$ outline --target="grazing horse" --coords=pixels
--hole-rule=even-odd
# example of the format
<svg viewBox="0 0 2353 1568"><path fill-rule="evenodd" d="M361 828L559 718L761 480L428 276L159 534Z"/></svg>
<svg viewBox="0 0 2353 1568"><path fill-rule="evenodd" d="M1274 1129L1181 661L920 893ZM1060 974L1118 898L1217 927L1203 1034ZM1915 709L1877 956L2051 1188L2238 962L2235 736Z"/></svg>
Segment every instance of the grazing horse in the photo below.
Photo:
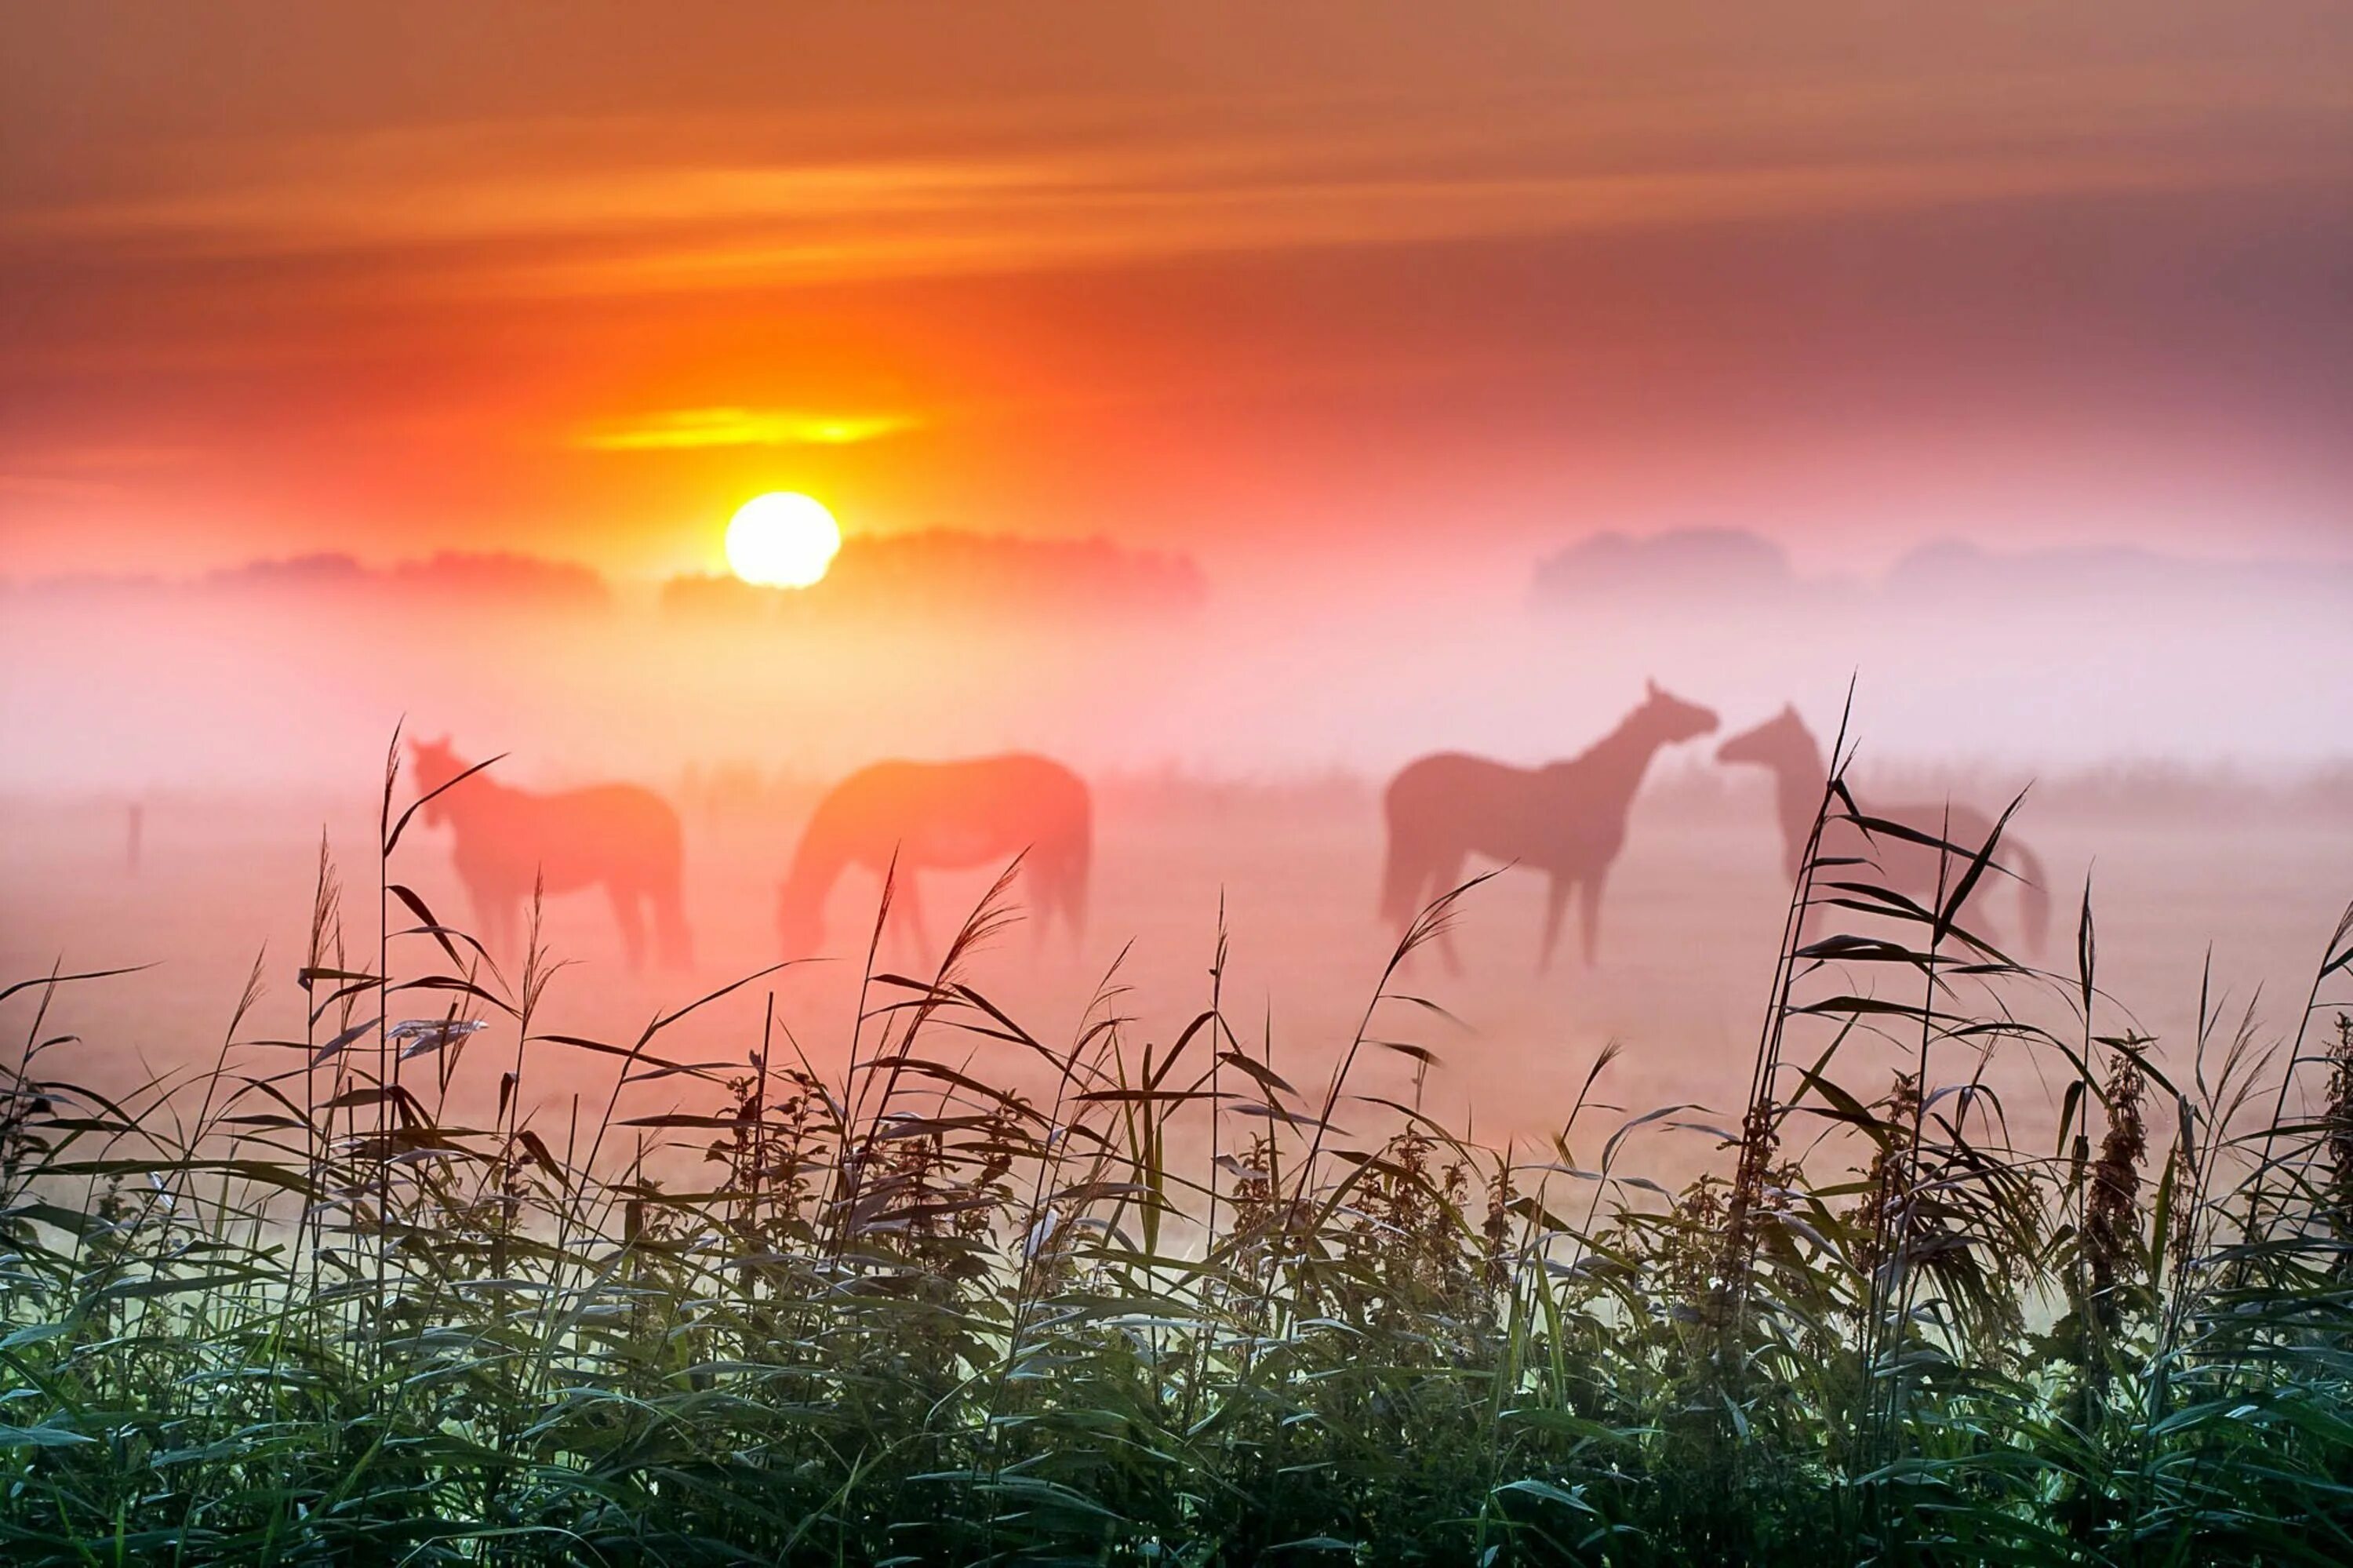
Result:
<svg viewBox="0 0 2353 1568"><path fill-rule="evenodd" d="M663 961L681 968L691 964L691 943L681 898L681 832L677 813L663 800L644 788L616 783L543 795L504 786L478 773L428 800L422 814L428 827L446 821L454 828L453 863L473 903L483 939L495 951L511 951L522 903L541 882L549 894L564 893L600 883L607 887L631 968L642 967L646 941L642 906L649 903ZM447 741L411 741L418 785L427 796L465 774L470 765L458 758Z"/></svg>
<svg viewBox="0 0 2353 1568"><path fill-rule="evenodd" d="M1759 765L1772 773L1784 845L1786 871L1793 879L1799 874L1826 786L1828 763L1816 739L1790 705L1766 723L1725 741L1716 753L1719 763ZM1939 868L1942 851L1887 835L1868 837L1850 821L1826 824L1822 854L1870 862L1889 888L1925 905L1936 897L1941 878L1948 885L1964 873L1959 864ZM1957 805L1869 803L1865 812L1971 852L1992 837L1995 822L1981 811ZM2016 865L2021 922L2030 951L2042 951L2050 922L2050 897L2040 860L2025 844L2005 832L1999 857Z"/></svg>
<svg viewBox="0 0 2353 1568"><path fill-rule="evenodd" d="M788 955L800 956L822 944L824 902L843 871L856 864L880 874L896 862L899 874L892 897L919 947L928 948L914 874L923 870L966 868L1022 855L1022 870L1036 890L1040 943L1049 919L1060 914L1075 945L1083 932L1092 840L1091 799L1087 785L1066 767L1040 756L1013 754L938 763L892 760L872 764L849 776L823 796L803 833L778 898L778 929Z"/></svg>
<svg viewBox="0 0 2353 1568"><path fill-rule="evenodd" d="M1719 722L1714 712L1667 694L1651 681L1644 702L1604 738L1574 758L1525 769L1459 753L1434 754L1410 763L1390 782L1384 800L1388 847L1380 908L1387 919L1403 931L1428 902L1461 881L1465 859L1474 853L1546 872L1550 877L1546 917L1538 958L1539 970L1550 967L1569 892L1577 891L1584 959L1592 965L1598 950L1599 904L1607 874L1623 844L1630 805L1654 754L1662 747L1711 732ZM1450 969L1461 968L1449 933L1441 932L1438 942Z"/></svg>

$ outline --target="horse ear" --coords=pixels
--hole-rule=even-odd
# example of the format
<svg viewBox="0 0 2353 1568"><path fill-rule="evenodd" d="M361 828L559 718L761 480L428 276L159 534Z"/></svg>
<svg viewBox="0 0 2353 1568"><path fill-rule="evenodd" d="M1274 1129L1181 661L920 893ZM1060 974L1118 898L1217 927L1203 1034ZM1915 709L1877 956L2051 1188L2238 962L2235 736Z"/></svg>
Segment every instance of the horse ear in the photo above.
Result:
<svg viewBox="0 0 2353 1568"><path fill-rule="evenodd" d="M1658 698L1661 694L1660 688L1654 678L1647 678L1646 683L1646 694L1652 699Z"/></svg>
<svg viewBox="0 0 2353 1568"><path fill-rule="evenodd" d="M1799 716L1793 702L1785 703L1782 712L1783 716L1795 720Z"/></svg>

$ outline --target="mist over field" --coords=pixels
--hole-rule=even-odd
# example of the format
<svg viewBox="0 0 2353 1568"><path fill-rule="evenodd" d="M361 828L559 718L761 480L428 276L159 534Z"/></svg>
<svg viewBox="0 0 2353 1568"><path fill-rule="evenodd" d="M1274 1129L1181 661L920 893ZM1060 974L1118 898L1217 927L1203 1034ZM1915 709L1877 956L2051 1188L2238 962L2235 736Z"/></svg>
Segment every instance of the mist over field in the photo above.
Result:
<svg viewBox="0 0 2353 1568"><path fill-rule="evenodd" d="M324 557L175 580L124 576L19 581L0 589L0 717L10 736L0 789L41 791L349 785L399 718L479 754L512 752L517 780L669 779L691 766L824 778L878 757L1043 749L1092 771L1177 770L1223 779L1385 773L1422 750L1461 746L1530 763L1575 753L1609 726L1649 677L1718 707L1729 722L1794 702L1827 735L1853 680L1866 755L2032 777L2110 764L2306 768L2343 756L2353 701L2336 672L2352 632L2353 567L2329 562L2200 560L2140 551L1923 547L1878 572L1800 571L1777 546L1733 530L1695 530L1646 542L1602 532L1535 561L1475 549L1451 562L1314 556L1209 577L1185 557L932 535L912 540L913 567L790 595L708 577L645 584L529 559L452 556L389 569Z"/></svg>
<svg viewBox="0 0 2353 1568"><path fill-rule="evenodd" d="M624 779L651 787L682 817L692 971L629 973L605 899L593 888L550 901L549 941L569 961L554 1005L604 1023L789 958L829 960L775 980L785 1015L828 1053L849 1013L880 883L853 871L834 890L822 948L786 951L776 930L776 890L822 790L866 762L1031 750L1069 762L1097 796L1093 908L1082 943L1002 937L977 961L992 993L1068 1028L1115 955L1141 1027L1172 1034L1199 1004L1221 906L1233 938L1231 981L1308 1069L1327 1072L1398 934L1377 916L1387 779L1411 757L1451 747L1531 765L1581 752L1636 705L1648 678L1718 713L1716 732L1660 753L1635 800L1598 964L1535 968L1539 876L1511 871L1477 891L1461 916L1466 970L1413 977L1460 1022L1424 1021L1440 1096L1497 1128L1538 1135L1610 1040L1624 1104L1733 1098L1788 891L1771 786L1762 772L1716 764L1715 745L1792 703L1826 748L1853 681L1852 775L1867 799L1999 808L2028 790L2012 835L2039 851L2057 934L2035 959L2061 963L2093 867L2114 970L2145 980L2154 1033L2195 1028L2195 976L2211 942L2228 996L2284 996L2353 876L2353 691L2342 679L2353 573L2337 566L2200 562L2149 552L1923 548L1874 573L1808 570L1757 535L1697 529L1649 539L1603 530L1513 568L1475 560L1416 574L1348 560L1219 578L1180 556L932 538L802 596L699 577L641 584L529 560L449 556L396 570L321 559L178 581L119 577L13 584L1 630L5 757L0 949L14 972L165 960L109 996L127 1032L91 1050L163 1064L203 1052L259 943L299 945L322 829L353 885L368 881L376 777L396 722L528 790ZM474 918L444 829L416 828L396 871L454 926ZM931 946L886 943L884 960L922 972L995 868L923 873ZM713 1052L736 1046L756 1004L697 1020Z"/></svg>

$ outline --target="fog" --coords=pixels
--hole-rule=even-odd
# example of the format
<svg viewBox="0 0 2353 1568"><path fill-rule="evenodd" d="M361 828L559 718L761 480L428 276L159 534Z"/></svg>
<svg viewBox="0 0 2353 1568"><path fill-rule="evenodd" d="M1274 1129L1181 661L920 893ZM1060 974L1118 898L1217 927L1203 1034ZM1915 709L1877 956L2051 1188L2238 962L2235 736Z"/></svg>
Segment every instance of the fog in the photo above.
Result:
<svg viewBox="0 0 2353 1568"><path fill-rule="evenodd" d="M1109 553L1050 592L999 576L960 596L972 557L904 605L601 581L531 564L272 569L177 584L134 578L13 586L0 623L0 965L11 981L50 969L155 964L62 1002L88 1072L115 1083L208 1058L258 950L270 991L247 1033L300 1033L294 990L322 832L348 885L351 939L374 941L377 791L396 724L533 791L617 779L648 787L680 814L692 969L630 971L606 901L592 890L550 897L545 939L564 960L547 1026L602 1038L786 958L813 959L694 1015L681 1051L740 1061L774 992L779 1022L822 1066L843 1062L880 883L855 868L835 885L817 952L783 950L776 889L824 789L867 761L1036 749L1071 764L1094 792L1092 917L1076 948L1010 933L974 959L973 980L1042 1036L1071 1034L1106 975L1139 1037L1168 1041L1207 1000L1222 918L1232 941L1222 995L1303 1082L1330 1068L1353 1035L1398 934L1378 917L1384 779L1414 755L1457 747L1528 765L1582 751L1642 700L1647 679L1717 713L1715 732L1661 751L1633 802L1604 903L1599 961L1535 965L1543 879L1506 870L1465 906L1461 973L1419 959L1408 980L1447 1012L1414 1015L1411 1037L1440 1056L1426 1103L1498 1136L1543 1136L1606 1044L1623 1045L1609 1104L1736 1103L1788 895L1773 796L1762 775L1716 766L1715 745L1792 703L1826 744L1853 685L1854 776L1869 799L2000 806L2031 785L2013 831L2043 864L2058 934L2035 959L2067 969L2077 900L2094 885L2105 984L2170 1054L2192 1048L2201 987L2281 1031L2353 880L2346 573L2115 554L2040 557L1925 552L1873 578L1810 577L1746 535L1699 534L1648 543L1589 537L1544 563L1388 573L1345 558L1166 593L1163 575ZM476 924L448 828L417 822L390 870L452 925ZM934 946L891 937L880 961L923 973L995 863L922 874ZM2032 1126L2039 1075L2023 1061L1997 1070ZM1412 1094L1411 1062L1383 1057L1367 1086ZM1990 893L1992 928L2015 934L2015 916Z"/></svg>
<svg viewBox="0 0 2353 1568"><path fill-rule="evenodd" d="M1121 553L1043 591L935 592L908 607L874 595L812 606L717 601L629 581L549 593L541 566L513 582L456 571L252 574L185 585L134 578L15 585L0 601L0 790L59 793L197 787L367 789L396 722L479 756L506 752L505 777L528 785L619 777L661 785L693 767L828 778L880 756L949 757L1013 748L1046 751L1089 773L1176 770L1219 779L1385 773L1422 750L1457 747L1527 763L1579 751L1630 707L1648 677L1719 711L1730 726L1794 701L1820 733L1835 730L1851 680L1866 758L1997 768L2035 778L2121 761L2293 772L2341 756L2353 713L2353 567L2257 562L2225 565L2121 552L2001 556L1958 548L1918 552L1877 578L1805 577L1749 535L1693 534L1642 545L1599 535L1540 564L1391 569L1343 556L1293 561L1182 594L1097 598Z"/></svg>

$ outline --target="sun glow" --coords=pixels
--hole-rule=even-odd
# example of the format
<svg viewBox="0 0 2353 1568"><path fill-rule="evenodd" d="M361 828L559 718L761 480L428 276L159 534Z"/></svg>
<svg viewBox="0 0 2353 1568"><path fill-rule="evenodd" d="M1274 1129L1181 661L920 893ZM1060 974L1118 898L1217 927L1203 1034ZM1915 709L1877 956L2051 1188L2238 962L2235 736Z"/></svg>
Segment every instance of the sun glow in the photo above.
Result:
<svg viewBox="0 0 2353 1568"><path fill-rule="evenodd" d="M901 413L833 413L725 406L671 409L594 427L573 437L574 446L598 451L636 452L768 446L843 446L872 441L921 428L923 421L914 415Z"/></svg>
<svg viewBox="0 0 2353 1568"><path fill-rule="evenodd" d="M805 588L822 579L842 543L839 524L825 506L807 494L780 492L757 495L736 511L727 528L723 548L730 567L737 577L756 586Z"/></svg>

